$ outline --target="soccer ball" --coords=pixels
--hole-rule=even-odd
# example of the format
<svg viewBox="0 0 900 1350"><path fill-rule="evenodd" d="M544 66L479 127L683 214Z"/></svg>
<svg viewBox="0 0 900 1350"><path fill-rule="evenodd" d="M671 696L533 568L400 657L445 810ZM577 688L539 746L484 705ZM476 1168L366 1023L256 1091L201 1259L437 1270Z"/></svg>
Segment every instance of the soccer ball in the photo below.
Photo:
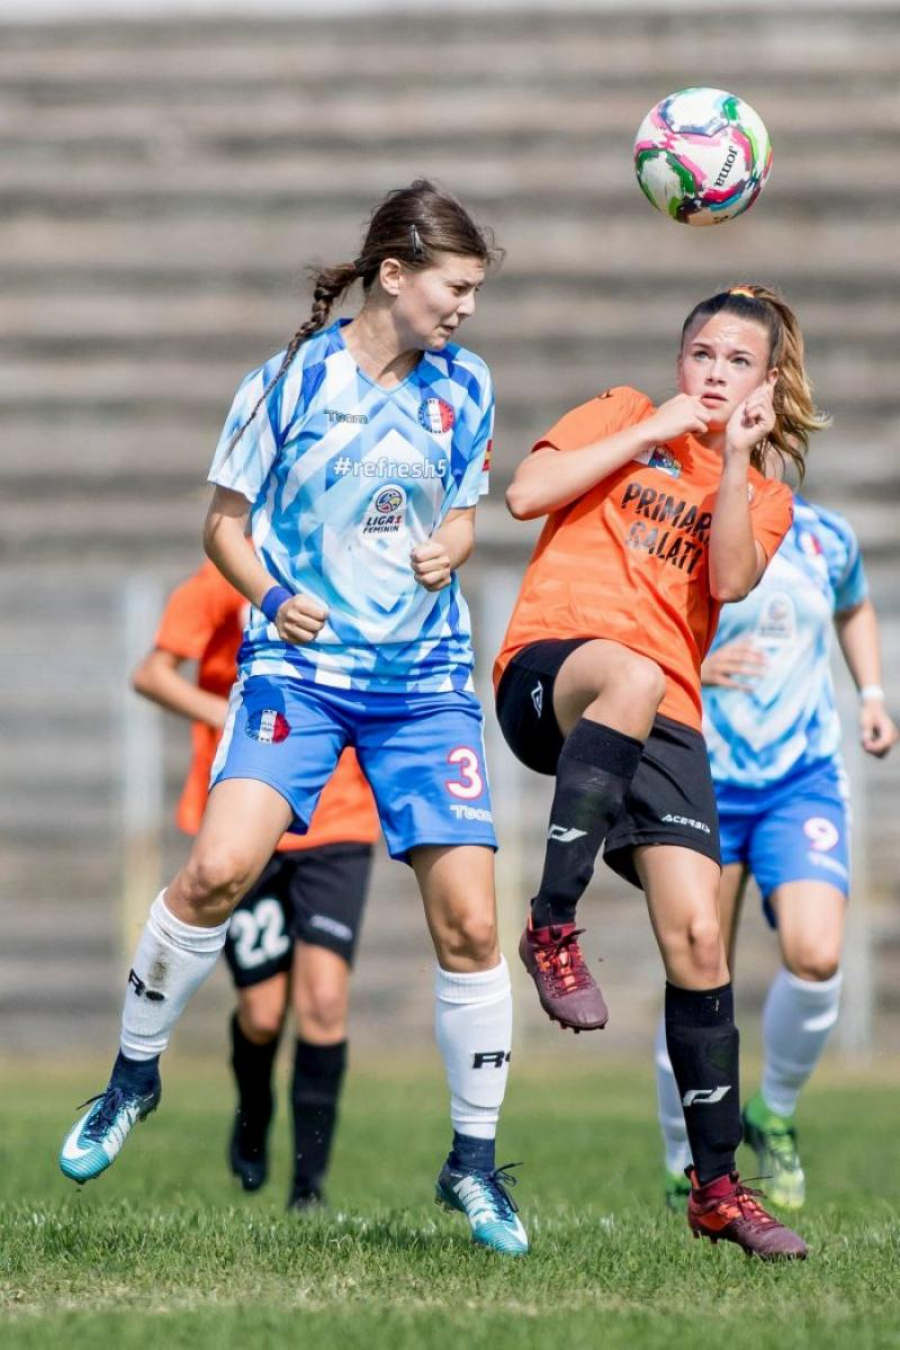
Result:
<svg viewBox="0 0 900 1350"><path fill-rule="evenodd" d="M762 190L771 169L772 151L765 124L749 103L719 88L687 88L669 95L649 111L638 130L633 151L638 184L653 206L680 223L703 226L724 223L748 209Z"/></svg>

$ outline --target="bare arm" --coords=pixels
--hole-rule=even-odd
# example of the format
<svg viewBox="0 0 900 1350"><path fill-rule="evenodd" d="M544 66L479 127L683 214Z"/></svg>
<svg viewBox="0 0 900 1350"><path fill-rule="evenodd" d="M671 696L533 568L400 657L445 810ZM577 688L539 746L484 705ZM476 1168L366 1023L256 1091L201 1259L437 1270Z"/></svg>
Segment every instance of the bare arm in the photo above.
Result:
<svg viewBox="0 0 900 1350"><path fill-rule="evenodd" d="M584 447L562 453L550 447L536 451L520 463L506 495L508 509L516 519L527 520L558 510L581 496L603 479L630 460L661 443L689 432L701 433L706 430L708 414L699 399L680 394L665 403L648 419Z"/></svg>
<svg viewBox="0 0 900 1350"><path fill-rule="evenodd" d="M840 646L849 670L858 689L880 689L881 681L880 637L877 616L871 601L867 599L851 609L835 614L835 625ZM898 739L898 731L886 709L883 697L867 697L860 704L859 720L860 740L865 751L879 758L886 755Z"/></svg>
<svg viewBox="0 0 900 1350"><path fill-rule="evenodd" d="M451 574L464 564L473 551L475 539L475 507L449 510L443 523L428 540L416 546L411 552L411 564L416 581L426 589L432 591L440 590L450 584Z"/></svg>
<svg viewBox="0 0 900 1350"><path fill-rule="evenodd" d="M765 570L768 560L764 551L752 536L748 476L751 451L755 445L766 437L774 425L771 384L765 384L754 390L734 412L729 420L723 454L723 470L716 499L710 533L709 568L710 591L714 599L724 602L739 601L752 590Z"/></svg>
<svg viewBox="0 0 900 1350"><path fill-rule="evenodd" d="M194 721L200 721L218 729L225 725L228 700L199 687L180 673L184 658L161 648L154 648L139 665L132 676L132 687L138 693L169 711Z"/></svg>
<svg viewBox="0 0 900 1350"><path fill-rule="evenodd" d="M264 596L277 583L268 573L252 549L247 548L245 533L251 505L242 493L216 486L205 524L203 542L207 555L228 581L256 607L260 607ZM311 596L299 594L285 601L278 609L275 622L281 640L297 645L312 641L320 631L327 617L327 608Z"/></svg>
<svg viewBox="0 0 900 1350"><path fill-rule="evenodd" d="M764 551L753 537L748 496L748 459L742 467L737 460L726 461L717 495L710 532L709 574L711 595L718 601L729 602L740 600L752 590L765 570L767 559Z"/></svg>
<svg viewBox="0 0 900 1350"><path fill-rule="evenodd" d="M250 504L240 492L216 486L204 526L203 544L207 555L229 582L254 605L258 607L267 591L275 584L252 549L247 548L246 536Z"/></svg>

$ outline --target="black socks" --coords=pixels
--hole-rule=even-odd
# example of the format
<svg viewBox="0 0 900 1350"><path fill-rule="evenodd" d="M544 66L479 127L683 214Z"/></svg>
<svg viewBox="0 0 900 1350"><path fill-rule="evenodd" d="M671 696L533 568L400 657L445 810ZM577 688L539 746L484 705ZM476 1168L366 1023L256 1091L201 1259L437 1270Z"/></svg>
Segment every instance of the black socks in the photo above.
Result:
<svg viewBox="0 0 900 1350"><path fill-rule="evenodd" d="M297 1039L296 1044L292 1088L294 1151L294 1174L292 1199L318 1198L327 1167L337 1119L337 1105L346 1065L347 1041L323 1047ZM232 1019L232 1063L238 1088L238 1138L241 1156L248 1162L264 1158L268 1130L274 1108L272 1072L278 1045L277 1038L263 1045L251 1042L243 1035L236 1013Z"/></svg>
<svg viewBox="0 0 900 1350"><path fill-rule="evenodd" d="M316 1045L298 1039L296 1043L292 1092L294 1133L294 1197L320 1195L322 1179L327 1168L337 1117L337 1106L346 1065L347 1041L331 1045Z"/></svg>
<svg viewBox="0 0 900 1350"><path fill-rule="evenodd" d="M261 1157L265 1150L266 1138L274 1107L272 1087L272 1070L278 1046L278 1036L263 1044L258 1044L246 1038L240 1026L236 1012L231 1021L232 1065L238 1089L238 1126L242 1155L249 1160Z"/></svg>
<svg viewBox="0 0 900 1350"><path fill-rule="evenodd" d="M110 1079L110 1086L116 1086L129 1091L145 1094L154 1090L159 1086L159 1055L155 1056L151 1059L138 1061L127 1058L120 1049L114 1064Z"/></svg>
<svg viewBox="0 0 900 1350"><path fill-rule="evenodd" d="M495 1171L495 1138L484 1139L462 1134L454 1129L452 1146L448 1161L452 1168L462 1171L478 1171L488 1173Z"/></svg>
<svg viewBox="0 0 900 1350"><path fill-rule="evenodd" d="M739 1033L734 1024L732 987L730 983L708 991L686 990L667 982L665 994L665 1021L667 1044L672 1067L681 1097L688 1138L699 1183L704 1185L735 1170L735 1151L742 1137L739 1094Z"/></svg>
<svg viewBox="0 0 900 1350"><path fill-rule="evenodd" d="M620 809L643 752L643 742L607 726L582 718L566 739L558 761L556 783L540 889L532 904L532 924L536 928L573 923L578 901L591 879L597 855Z"/></svg>

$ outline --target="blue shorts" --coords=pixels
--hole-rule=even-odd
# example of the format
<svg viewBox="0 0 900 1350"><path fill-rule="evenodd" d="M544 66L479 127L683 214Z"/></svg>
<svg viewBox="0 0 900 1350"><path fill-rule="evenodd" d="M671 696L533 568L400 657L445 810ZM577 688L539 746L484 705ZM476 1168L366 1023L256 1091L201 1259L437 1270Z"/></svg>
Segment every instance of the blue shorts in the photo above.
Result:
<svg viewBox="0 0 900 1350"><path fill-rule="evenodd" d="M345 746L354 746L362 770L373 791L390 857L407 861L410 850L419 845L480 845L497 848L484 755L482 710L474 694L460 691L398 694L337 689L305 681L255 676L238 680L233 691L228 718L211 776L211 787L227 779L248 778L266 782L284 797L295 813L291 831L305 834L320 794Z"/></svg>
<svg viewBox="0 0 900 1350"><path fill-rule="evenodd" d="M771 926L777 926L769 900L775 888L788 882L811 880L829 882L847 897L849 890L850 819L845 776L840 766L832 760L824 760L795 772L772 787L749 789L716 784L723 867L739 861L751 871L762 894L764 911Z"/></svg>

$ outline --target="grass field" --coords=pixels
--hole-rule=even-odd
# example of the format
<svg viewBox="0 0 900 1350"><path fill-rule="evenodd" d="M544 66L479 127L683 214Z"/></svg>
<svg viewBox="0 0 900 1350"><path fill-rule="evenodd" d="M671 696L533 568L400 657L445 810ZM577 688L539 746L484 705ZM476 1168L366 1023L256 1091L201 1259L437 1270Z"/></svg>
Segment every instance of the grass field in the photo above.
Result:
<svg viewBox="0 0 900 1350"><path fill-rule="evenodd" d="M293 1345L354 1350L421 1350L459 1346L467 1350L612 1350L700 1344L736 1350L900 1346L900 1170L898 1166L896 1074L823 1075L804 1101L802 1142L812 1198L799 1226L812 1248L807 1263L775 1266L748 1260L736 1249L691 1241L684 1222L663 1210L649 1062L639 1072L588 1055L591 1072L545 1064L519 1067L511 1082L498 1160L525 1159L517 1194L534 1249L526 1260L509 1260L472 1248L461 1216L443 1214L431 1204L431 1185L447 1144L442 1080L435 1065L414 1072L355 1065L349 1083L326 1213L311 1220L282 1212L287 1186L286 1120L283 1108L276 1123L277 1160L267 1190L246 1198L234 1188L222 1162L231 1101L224 1071L173 1063L166 1074L163 1107L135 1136L110 1174L80 1191L56 1173L55 1151L76 1105L102 1082L97 1070L7 1071L0 1079L0 1343L5 1348L164 1347L168 1350Z"/></svg>

